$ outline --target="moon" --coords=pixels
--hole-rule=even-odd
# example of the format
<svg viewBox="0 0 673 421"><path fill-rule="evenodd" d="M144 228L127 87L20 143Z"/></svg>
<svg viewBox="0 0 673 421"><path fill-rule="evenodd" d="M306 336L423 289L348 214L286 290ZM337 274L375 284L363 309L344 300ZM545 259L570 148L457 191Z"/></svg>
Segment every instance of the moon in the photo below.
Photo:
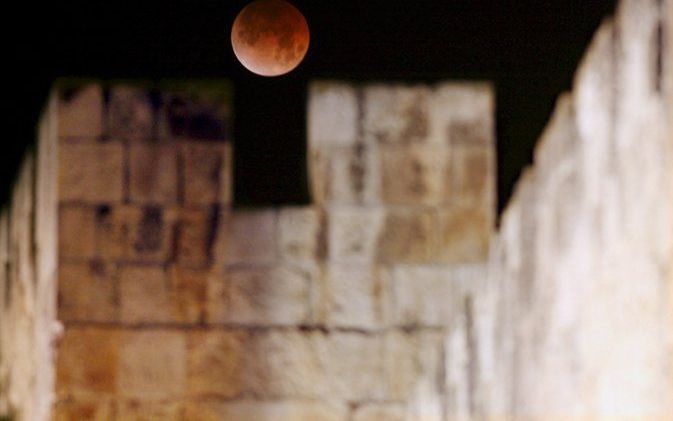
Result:
<svg viewBox="0 0 673 421"><path fill-rule="evenodd" d="M244 7L235 19L232 29L231 36L232 47L236 56L243 66L254 73L263 76L278 76L290 72L300 64L307 52L310 38L308 25L302 13L292 5L283 0L256 0Z"/></svg>

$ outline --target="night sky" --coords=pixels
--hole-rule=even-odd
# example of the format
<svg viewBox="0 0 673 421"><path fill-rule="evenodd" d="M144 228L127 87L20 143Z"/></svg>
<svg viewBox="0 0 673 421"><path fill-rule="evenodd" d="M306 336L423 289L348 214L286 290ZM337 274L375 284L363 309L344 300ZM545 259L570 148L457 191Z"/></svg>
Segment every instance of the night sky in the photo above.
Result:
<svg viewBox="0 0 673 421"><path fill-rule="evenodd" d="M231 23L246 1L190 1L128 2L65 1L42 4L25 2L17 12L6 13L5 20L18 25L6 35L9 76L4 107L9 129L1 162L2 194L4 199L23 152L35 137L35 125L51 83L58 77L93 77L107 79L144 79L221 78L233 80L235 91L235 187L237 204L250 205L309 202L306 177L305 103L307 82L315 77L371 81L431 82L442 79L489 80L495 84L497 97L498 191L500 207L506 202L521 169L530 161L532 148L548 119L558 94L570 88L573 72L599 23L614 10L615 0L414 0L297 0L292 2L304 13L311 30L311 45L306 58L297 70L286 76L268 79L248 73L234 58L229 41Z"/></svg>

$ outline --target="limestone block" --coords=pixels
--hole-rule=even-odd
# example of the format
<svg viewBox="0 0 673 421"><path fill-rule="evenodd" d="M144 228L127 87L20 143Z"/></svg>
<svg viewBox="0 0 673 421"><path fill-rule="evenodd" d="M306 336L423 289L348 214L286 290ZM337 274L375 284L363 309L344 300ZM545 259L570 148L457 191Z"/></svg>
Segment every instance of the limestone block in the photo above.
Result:
<svg viewBox="0 0 673 421"><path fill-rule="evenodd" d="M89 420L94 421L107 421L113 418L114 410L114 405L111 399L98 397L94 399L84 400L80 398L76 400L66 400L56 403L53 410L53 417L54 421Z"/></svg>
<svg viewBox="0 0 673 421"><path fill-rule="evenodd" d="M119 347L119 332L113 329L87 328L70 327L65 330L64 335L59 344L57 355L57 393L59 397L65 398L75 393L95 393L111 395L117 392L118 359Z"/></svg>
<svg viewBox="0 0 673 421"><path fill-rule="evenodd" d="M62 138L97 138L103 135L103 118L104 114L103 95L102 87L96 83L90 83L74 88L68 88L64 86L58 88L58 94L59 99L57 107L58 111L58 136Z"/></svg>
<svg viewBox="0 0 673 421"><path fill-rule="evenodd" d="M359 110L357 92L355 88L345 83L329 82L314 82L310 84L308 106L308 141L310 149L319 148L329 145L340 145L347 146L355 143L357 136L357 122Z"/></svg>
<svg viewBox="0 0 673 421"><path fill-rule="evenodd" d="M492 226L492 210L478 209L471 207L454 206L448 209L439 211L438 221L439 241L439 250L438 257L440 261L448 263L472 263L485 261L488 251L488 247Z"/></svg>
<svg viewBox="0 0 673 421"><path fill-rule="evenodd" d="M127 331L122 334L119 341L119 365L116 377L117 381L117 389L119 396L126 398L147 401L170 399L176 399L182 396L185 390L186 378L186 338L184 332L163 330L151 331Z"/></svg>
<svg viewBox="0 0 673 421"><path fill-rule="evenodd" d="M323 351L327 357L325 364L327 371L326 375L329 380L330 392L328 396L352 401L379 400L385 395L383 348L383 339L377 335L367 335L360 333L342 332L329 335L326 343L327 349Z"/></svg>
<svg viewBox="0 0 673 421"><path fill-rule="evenodd" d="M120 313L121 321L128 324L141 323L167 323L173 320L171 304L171 288L167 274L162 266L123 266L120 271L119 289L120 293Z"/></svg>
<svg viewBox="0 0 673 421"><path fill-rule="evenodd" d="M246 373L245 359L249 349L249 333L242 331L227 331L204 330L189 332L187 342L187 392L190 397L213 396L223 399L234 398L244 393Z"/></svg>
<svg viewBox="0 0 673 421"><path fill-rule="evenodd" d="M492 86L484 83L450 83L436 85L429 100L429 142L442 144L458 142L475 145L482 145L493 144L495 137L494 122L495 100Z"/></svg>
<svg viewBox="0 0 673 421"><path fill-rule="evenodd" d="M367 143L398 144L404 144L425 141L428 135L429 127L429 99L431 92L428 86L401 86L370 85L364 89L363 97L363 122L365 139Z"/></svg>
<svg viewBox="0 0 673 421"><path fill-rule="evenodd" d="M214 256L218 263L226 265L243 263L250 264L270 264L276 261L277 255L276 235L277 229L277 212L273 210L239 210L231 212L223 212L220 216L217 233Z"/></svg>
<svg viewBox="0 0 673 421"><path fill-rule="evenodd" d="M349 328L372 329L382 328L386 325L389 308L389 295L387 278L382 270L369 265L337 264L329 264L326 278L327 302L326 324L329 326Z"/></svg>
<svg viewBox="0 0 673 421"><path fill-rule="evenodd" d="M59 258L70 258L85 259L94 257L96 250L95 238L96 232L96 224L95 213L93 209L89 207L73 206L61 206L58 219L59 229Z"/></svg>
<svg viewBox="0 0 673 421"><path fill-rule="evenodd" d="M220 224L226 224L226 221L222 221L216 208L207 210L201 209L180 209L178 216L178 226L175 253L175 258L178 265L191 268L204 268L209 265L213 256L212 250L214 240L215 232Z"/></svg>
<svg viewBox="0 0 673 421"><path fill-rule="evenodd" d="M126 85L117 85L110 88L110 97L108 107L108 125L110 137L114 139L138 141L151 140L154 136L154 121L155 117L153 108L148 91L141 87L137 87Z"/></svg>
<svg viewBox="0 0 673 421"><path fill-rule="evenodd" d="M408 208L391 209L386 212L385 219L377 245L377 258L379 262L422 263L429 262L434 259L437 249L437 214L432 210Z"/></svg>
<svg viewBox="0 0 673 421"><path fill-rule="evenodd" d="M353 417L353 421L406 421L404 405L391 403L390 404L384 403L378 404L374 403L372 404L365 404L357 407L354 412Z"/></svg>
<svg viewBox="0 0 673 421"><path fill-rule="evenodd" d="M390 204L420 205L425 204L437 204L442 202L445 185L447 181L446 173L449 162L448 148L442 145L433 145L433 147L426 145L411 145L403 147L384 147L380 148L381 170L381 197L383 202ZM480 172L479 176L484 177Z"/></svg>
<svg viewBox="0 0 673 421"><path fill-rule="evenodd" d="M243 401L221 402L190 402L187 406L186 419L205 421L300 421L348 421L348 408L346 404L326 401L313 402L309 401L257 401L245 400Z"/></svg>
<svg viewBox="0 0 673 421"><path fill-rule="evenodd" d="M286 261L299 263L319 259L325 258L326 250L326 218L323 212L316 208L305 208L294 207L290 208L284 208L280 210L278 218L278 235L279 251L282 258Z"/></svg>
<svg viewBox="0 0 673 421"><path fill-rule="evenodd" d="M451 149L451 158L450 173L451 186L444 190L446 202L468 206L479 207L489 211L495 208L495 183L496 179L495 168L495 150L491 145L480 146L453 145Z"/></svg>
<svg viewBox="0 0 673 421"><path fill-rule="evenodd" d="M120 142L111 141L103 143L75 143L61 144L59 152L59 195L61 201L75 201L89 203L116 203L121 202L123 195L123 146Z"/></svg>
<svg viewBox="0 0 673 421"><path fill-rule="evenodd" d="M112 265L97 261L69 262L61 261L59 266L58 285L58 318L64 321L83 321L110 322L118 320L118 311L119 299L117 291L117 277L116 268Z"/></svg>
<svg viewBox="0 0 673 421"><path fill-rule="evenodd" d="M146 262L159 263L168 260L171 255L174 236L174 227L178 216L174 209L168 209L151 206L116 206L112 207L105 205L97 208L96 213L96 254L104 260L121 259L137 262Z"/></svg>
<svg viewBox="0 0 673 421"><path fill-rule="evenodd" d="M174 320L184 323L199 323L205 320L208 272L201 270L195 270L184 268L177 266L173 266L170 271L171 281L171 307Z"/></svg>
<svg viewBox="0 0 673 421"><path fill-rule="evenodd" d="M378 148L374 145L366 145L362 142L350 147L338 147L322 148L311 151L309 164L311 185L311 192L315 203L344 204L365 203L369 204L380 203L380 163Z"/></svg>
<svg viewBox="0 0 673 421"><path fill-rule="evenodd" d="M327 335L315 331L303 332L296 330L280 331L274 330L252 334L251 345L246 352L246 360L247 372L245 376L246 388L253 396L261 398L309 398L318 399L326 396L330 391L330 380L325 365L330 359ZM341 358L347 357L342 354Z"/></svg>
<svg viewBox="0 0 673 421"><path fill-rule="evenodd" d="M383 209L377 208L338 207L331 209L328 214L328 251L330 259L339 262L354 262L365 263L375 261L380 232L382 230L385 214Z"/></svg>
<svg viewBox="0 0 673 421"><path fill-rule="evenodd" d="M231 159L231 148L229 143L219 142L184 142L180 147L182 170L180 184L184 190L183 197L185 205L209 205L218 203L231 204L231 174L233 170Z"/></svg>
<svg viewBox="0 0 673 421"><path fill-rule="evenodd" d="M130 182L129 191L130 199L133 203L148 204L174 204L177 200L177 187L178 183L177 168L177 144L162 144L143 142L130 144Z"/></svg>
<svg viewBox="0 0 673 421"><path fill-rule="evenodd" d="M179 402L170 402L150 403L134 400L117 401L116 408L116 419L127 421L146 421L150 420L173 421L183 421L183 404Z"/></svg>
<svg viewBox="0 0 673 421"><path fill-rule="evenodd" d="M311 283L310 274L299 268L286 266L271 268L235 268L227 269L222 277L211 276L209 280L207 313L209 322L220 323L228 323L248 325L291 325L307 323L310 313L310 297Z"/></svg>

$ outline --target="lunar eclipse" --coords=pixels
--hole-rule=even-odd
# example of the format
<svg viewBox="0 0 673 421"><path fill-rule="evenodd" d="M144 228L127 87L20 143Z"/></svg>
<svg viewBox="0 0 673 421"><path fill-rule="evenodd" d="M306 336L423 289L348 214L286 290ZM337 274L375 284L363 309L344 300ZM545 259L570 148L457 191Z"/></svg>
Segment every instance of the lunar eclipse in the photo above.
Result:
<svg viewBox="0 0 673 421"><path fill-rule="evenodd" d="M234 52L241 64L253 73L263 76L277 76L285 74L293 70L301 63L308 49L310 36L307 23L301 12L292 5L283 0L256 0L244 7L235 19L231 34L231 41Z"/></svg>

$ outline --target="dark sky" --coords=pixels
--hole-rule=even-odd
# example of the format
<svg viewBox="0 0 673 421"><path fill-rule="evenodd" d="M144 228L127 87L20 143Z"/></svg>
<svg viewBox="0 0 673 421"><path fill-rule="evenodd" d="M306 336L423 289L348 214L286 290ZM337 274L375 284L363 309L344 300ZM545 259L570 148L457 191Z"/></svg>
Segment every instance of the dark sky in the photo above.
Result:
<svg viewBox="0 0 673 421"><path fill-rule="evenodd" d="M230 25L246 0L137 2L60 1L43 4L24 2L18 11L5 14L6 23L18 24L15 30L5 31L10 73L5 113L11 136L6 137L0 173L4 195L24 149L34 138L34 126L52 80L60 76L155 79L174 78L231 78L235 87L236 197L240 204L298 203L308 201L305 176L305 105L307 81L313 78L338 78L358 80L431 81L442 79L493 80L497 91L498 173L499 204L505 203L522 167L529 162L532 148L548 118L558 93L570 88L571 77L586 46L602 19L613 11L615 0L293 0L306 16L311 30L311 48L302 66L290 75L271 79L255 76L242 69L232 54L229 39Z"/></svg>

